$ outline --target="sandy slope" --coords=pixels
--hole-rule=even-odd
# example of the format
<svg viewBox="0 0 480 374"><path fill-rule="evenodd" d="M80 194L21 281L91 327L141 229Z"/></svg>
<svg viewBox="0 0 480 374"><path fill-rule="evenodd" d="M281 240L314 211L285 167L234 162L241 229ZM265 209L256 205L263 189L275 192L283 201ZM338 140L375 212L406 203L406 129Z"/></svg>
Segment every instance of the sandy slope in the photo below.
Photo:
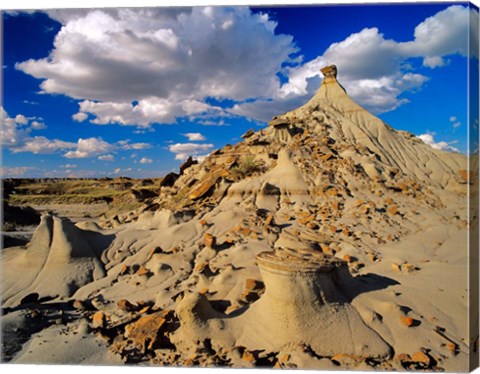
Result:
<svg viewBox="0 0 480 374"><path fill-rule="evenodd" d="M148 362L153 364L299 367L303 368L408 369L438 369L466 371L472 339L468 334L467 243L467 162L463 155L437 151L407 133L394 130L353 102L336 80L334 70L329 68L318 94L302 107L274 118L268 128L246 135L243 142L215 152L201 164L189 167L172 187L164 187L155 204L137 212L135 221L122 225L122 221L74 224L65 220L45 215L28 247L3 250L2 261L3 330L22 323L23 341L27 342L20 351L9 345L12 362L87 363ZM46 354L44 340L54 343L65 340L72 344L57 347L56 355ZM27 317L36 321L29 330Z"/></svg>

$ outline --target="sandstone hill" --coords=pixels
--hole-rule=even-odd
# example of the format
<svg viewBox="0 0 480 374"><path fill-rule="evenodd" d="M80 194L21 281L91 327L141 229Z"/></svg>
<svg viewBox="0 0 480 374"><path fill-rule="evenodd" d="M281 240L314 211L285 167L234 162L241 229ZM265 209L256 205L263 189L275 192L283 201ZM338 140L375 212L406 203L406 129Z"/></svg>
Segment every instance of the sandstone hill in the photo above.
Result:
<svg viewBox="0 0 480 374"><path fill-rule="evenodd" d="M1 283L9 285L3 301L9 326L17 326L34 308L45 321L55 321L55 305L70 305L62 310L65 334L75 342L80 334L88 352L99 344L104 348L82 363L148 362L154 364L251 367L318 368L464 370L475 338L468 334L467 229L467 160L464 155L435 150L408 132L395 130L351 100L336 78L335 66L321 69L325 77L317 94L304 106L273 118L266 129L244 133L242 142L215 151L200 164L189 162L181 168L181 173L164 178L159 196L136 211L109 219L75 225L55 217L45 216L28 246L6 249L2 265L9 269ZM40 339L54 336L62 327L52 322L37 337L27 337L29 347L10 354L14 362L56 362ZM29 256L41 256L43 265L28 265ZM60 356L75 361L75 355L66 348ZM69 287L48 284L48 277ZM30 267L31 274L17 271Z"/></svg>

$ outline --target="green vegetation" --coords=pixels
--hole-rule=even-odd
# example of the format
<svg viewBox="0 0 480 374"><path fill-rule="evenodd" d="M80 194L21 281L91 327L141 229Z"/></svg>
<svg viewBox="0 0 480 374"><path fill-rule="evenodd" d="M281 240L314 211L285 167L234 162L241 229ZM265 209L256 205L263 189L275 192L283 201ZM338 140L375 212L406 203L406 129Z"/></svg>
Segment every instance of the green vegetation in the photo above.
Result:
<svg viewBox="0 0 480 374"><path fill-rule="evenodd" d="M247 177L262 171L261 165L255 159L253 155L247 155L241 160L238 165L233 167L231 171L232 171L232 175L235 179L239 179Z"/></svg>

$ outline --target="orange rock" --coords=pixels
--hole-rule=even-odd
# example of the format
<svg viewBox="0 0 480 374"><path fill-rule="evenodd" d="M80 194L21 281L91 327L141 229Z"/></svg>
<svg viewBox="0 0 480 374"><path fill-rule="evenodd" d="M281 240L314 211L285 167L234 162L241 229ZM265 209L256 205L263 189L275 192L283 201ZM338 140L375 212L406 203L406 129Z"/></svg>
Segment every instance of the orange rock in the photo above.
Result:
<svg viewBox="0 0 480 374"><path fill-rule="evenodd" d="M206 177L195 185L195 186L190 193L188 197L191 200L197 200L203 197L208 197L214 189L216 184L221 177L225 173L221 172L216 172L211 175ZM228 171L227 174L228 176Z"/></svg>
<svg viewBox="0 0 480 374"><path fill-rule="evenodd" d="M105 313L101 311L98 311L93 315L92 320L92 327L95 328L102 328L104 327L106 322L106 318Z"/></svg>
<svg viewBox="0 0 480 374"><path fill-rule="evenodd" d="M335 254L335 250L331 248L327 245L323 243L320 243L320 247L322 251L324 254L333 255Z"/></svg>
<svg viewBox="0 0 480 374"><path fill-rule="evenodd" d="M253 363L255 362L255 358L253 354L253 353L249 352L251 351L245 350L242 356L242 360L243 360L249 363Z"/></svg>
<svg viewBox="0 0 480 374"><path fill-rule="evenodd" d="M273 216L272 214L268 214L265 220L265 226L270 226L270 224L271 224L273 220Z"/></svg>
<svg viewBox="0 0 480 374"><path fill-rule="evenodd" d="M207 262L204 262L197 264L194 269L195 271L202 272L208 265L208 263Z"/></svg>
<svg viewBox="0 0 480 374"><path fill-rule="evenodd" d="M247 278L245 282L245 290L250 291L262 288L262 285L263 283L255 279L249 278Z"/></svg>
<svg viewBox="0 0 480 374"><path fill-rule="evenodd" d="M400 362L410 362L411 360L411 356L405 353L401 353L397 355L396 355L394 359Z"/></svg>
<svg viewBox="0 0 480 374"><path fill-rule="evenodd" d="M352 232L350 231L345 227L342 228L342 233L346 236L351 236L352 234Z"/></svg>
<svg viewBox="0 0 480 374"><path fill-rule="evenodd" d="M352 257L350 255L346 254L343 256L343 260L347 262L351 262L352 261Z"/></svg>
<svg viewBox="0 0 480 374"><path fill-rule="evenodd" d="M207 221L204 219L203 219L199 221L200 224L204 226L207 225Z"/></svg>
<svg viewBox="0 0 480 374"><path fill-rule="evenodd" d="M337 197L339 194L339 192L337 188L333 187L325 191L325 195L332 197Z"/></svg>
<svg viewBox="0 0 480 374"><path fill-rule="evenodd" d="M135 322L130 324L125 327L125 337L132 341L132 343L143 348L154 349L159 346L163 337L161 330L166 321L162 316L160 312L142 317Z"/></svg>
<svg viewBox="0 0 480 374"><path fill-rule="evenodd" d="M130 312L135 310L136 309L134 305L129 302L129 301L125 299L122 299L117 302L117 304L118 308L123 311L126 312Z"/></svg>
<svg viewBox="0 0 480 374"><path fill-rule="evenodd" d="M411 356L411 359L413 362L422 364L427 367L429 367L431 363L431 358L426 354L424 352L418 351Z"/></svg>
<svg viewBox="0 0 480 374"><path fill-rule="evenodd" d="M143 275L147 276L150 275L150 272L146 267L142 266L137 270L136 275L141 276L145 276Z"/></svg>
<svg viewBox="0 0 480 374"><path fill-rule="evenodd" d="M330 232L335 233L337 232L337 227L334 225L330 225L329 228Z"/></svg>
<svg viewBox="0 0 480 374"><path fill-rule="evenodd" d="M411 327L413 325L414 321L414 319L410 317L402 316L400 316L400 320L402 324L403 325L407 327Z"/></svg>
<svg viewBox="0 0 480 374"><path fill-rule="evenodd" d="M385 201L388 206L389 204L389 206L394 204L394 200L391 198L387 198Z"/></svg>
<svg viewBox="0 0 480 374"><path fill-rule="evenodd" d="M206 287L199 291L199 294L204 295L207 293L208 293L209 289L210 288Z"/></svg>
<svg viewBox="0 0 480 374"><path fill-rule="evenodd" d="M206 247L211 248L215 246L216 244L216 237L211 234L207 233L204 236L204 243Z"/></svg>
<svg viewBox="0 0 480 374"><path fill-rule="evenodd" d="M244 236L247 236L253 231L249 228L244 228L240 230L240 234Z"/></svg>
<svg viewBox="0 0 480 374"><path fill-rule="evenodd" d="M399 213L397 204L392 206L387 209L387 212L391 215L395 215Z"/></svg>
<svg viewBox="0 0 480 374"><path fill-rule="evenodd" d="M84 302L80 300L75 300L72 305L73 307L74 308L78 310L82 310L86 309Z"/></svg>
<svg viewBox="0 0 480 374"><path fill-rule="evenodd" d="M129 267L125 264L123 264L121 269L119 275L124 275L128 273L129 269Z"/></svg>
<svg viewBox="0 0 480 374"><path fill-rule="evenodd" d="M399 273L401 272L401 268L398 264L394 263L392 264L391 265L391 269L396 272Z"/></svg>
<svg viewBox="0 0 480 374"><path fill-rule="evenodd" d="M162 249L159 247L155 247L150 250L149 255L148 257L150 258L155 254L157 254L162 253Z"/></svg>
<svg viewBox="0 0 480 374"><path fill-rule="evenodd" d="M407 264L403 264L401 267L402 272L412 272L416 270L416 266L412 264L406 263Z"/></svg>
<svg viewBox="0 0 480 374"><path fill-rule="evenodd" d="M452 353L455 355L457 355L459 352L459 347L456 343L450 342L448 343L447 344L447 349Z"/></svg>

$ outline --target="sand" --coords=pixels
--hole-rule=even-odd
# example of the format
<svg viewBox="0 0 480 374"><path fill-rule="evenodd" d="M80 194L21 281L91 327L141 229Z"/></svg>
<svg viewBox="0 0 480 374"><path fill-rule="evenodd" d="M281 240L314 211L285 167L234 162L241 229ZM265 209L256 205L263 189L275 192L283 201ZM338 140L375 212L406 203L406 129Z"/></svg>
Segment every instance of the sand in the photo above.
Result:
<svg viewBox="0 0 480 374"><path fill-rule="evenodd" d="M41 363L178 365L376 370L430 370L467 371L475 337L470 335L468 269L468 176L466 156L436 150L406 132L395 130L351 100L336 79L335 69L328 67L318 93L302 107L274 118L268 128L246 134L242 142L214 152L202 163L186 167L172 186L165 186L155 203L114 219L76 223L45 213L28 246L2 249L2 327L4 336L19 337L4 342L3 357L12 363Z"/></svg>

